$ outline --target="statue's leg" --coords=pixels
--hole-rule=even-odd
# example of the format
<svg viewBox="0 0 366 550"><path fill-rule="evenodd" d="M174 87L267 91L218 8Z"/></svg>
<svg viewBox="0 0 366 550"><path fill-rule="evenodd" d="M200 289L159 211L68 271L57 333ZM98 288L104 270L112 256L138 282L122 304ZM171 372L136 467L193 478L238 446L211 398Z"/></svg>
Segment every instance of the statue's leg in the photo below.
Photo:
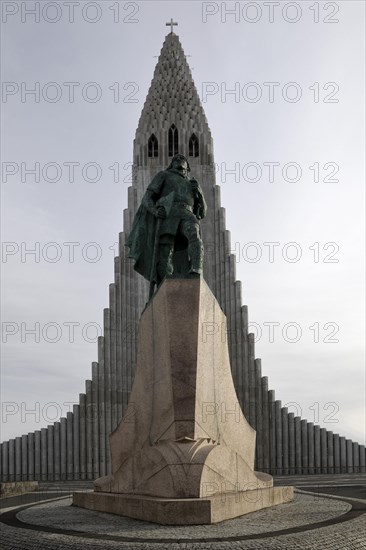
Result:
<svg viewBox="0 0 366 550"><path fill-rule="evenodd" d="M173 272L173 264L172 260L174 249L174 236L166 234L161 236L159 244L159 254L157 268L157 272L159 279L159 284L167 275L171 275Z"/></svg>
<svg viewBox="0 0 366 550"><path fill-rule="evenodd" d="M188 254L190 261L190 273L202 274L203 266L203 261L204 249L203 244L200 233L200 226L192 220L186 220L181 224L180 228L183 234L188 240Z"/></svg>

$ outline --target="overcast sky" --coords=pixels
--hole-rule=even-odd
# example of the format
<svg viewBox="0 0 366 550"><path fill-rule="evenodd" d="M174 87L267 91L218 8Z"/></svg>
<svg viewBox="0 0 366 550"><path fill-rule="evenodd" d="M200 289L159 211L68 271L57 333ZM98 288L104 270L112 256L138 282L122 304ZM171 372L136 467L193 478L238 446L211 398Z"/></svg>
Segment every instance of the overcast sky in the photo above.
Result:
<svg viewBox="0 0 366 550"><path fill-rule="evenodd" d="M360 1L334 2L120 2L105 0L97 2L41 2L39 17L23 9L37 9L36 2L2 2L2 11L2 260L2 441L45 426L69 410L91 375L91 362L97 360L96 327L102 325L102 309L108 306L108 284L113 281L113 260L127 197L134 134L164 38L169 30L164 24L173 17L205 109L214 140L217 175L233 250L237 252L237 278L243 282L243 303L248 304L252 331L257 335L256 351L276 397L302 417L361 442L365 440L364 302L364 65L364 3Z"/></svg>

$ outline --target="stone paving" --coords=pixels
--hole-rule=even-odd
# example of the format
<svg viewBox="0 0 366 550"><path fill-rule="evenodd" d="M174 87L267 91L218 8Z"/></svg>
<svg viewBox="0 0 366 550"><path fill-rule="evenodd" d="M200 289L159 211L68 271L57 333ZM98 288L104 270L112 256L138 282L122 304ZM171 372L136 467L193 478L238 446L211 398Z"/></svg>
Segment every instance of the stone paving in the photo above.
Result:
<svg viewBox="0 0 366 550"><path fill-rule="evenodd" d="M307 495L296 495L293 502L279 505L271 509L266 509L214 525L182 526L165 526L99 512L92 511L71 506L71 498L66 499L31 507L19 513L17 517L21 521L35 525L45 525L63 529L69 529L97 534L105 534L123 537L150 539L173 539L177 538L181 540L223 538L269 532L325 521L339 516L347 512L352 508L351 504L337 500L333 500Z"/></svg>
<svg viewBox="0 0 366 550"><path fill-rule="evenodd" d="M17 518L22 521L33 524L31 529L1 524L1 546L3 550L79 550L84 549L107 550L111 549L146 550L218 550L222 549L293 550L353 550L366 549L365 514L353 518L350 501L327 498L316 495L297 494L294 502L281 505L269 510L264 510L216 525L206 526L180 527L163 526L76 508L69 506L70 500L65 498L50 502L29 507L18 513ZM339 518L344 520L350 517L354 519L306 530L308 524ZM75 535L48 532L36 530L38 525L48 526L52 529L79 530ZM273 532L291 528L297 530L292 532L273 534ZM90 531L90 537L79 531ZM236 540L216 540L231 537ZM244 540L237 540L243 537L251 537ZM265 532L271 532L271 536L266 536Z"/></svg>
<svg viewBox="0 0 366 550"><path fill-rule="evenodd" d="M182 543L178 542L174 543L143 543L102 540L92 540L87 538L31 531L2 526L1 530L2 550L9 550L86 550L112 550L116 549L147 550L236 550L240 549L247 550L358 550L366 549L365 528L365 520L361 517L339 525L279 537L271 537L259 540L193 543L189 542Z"/></svg>

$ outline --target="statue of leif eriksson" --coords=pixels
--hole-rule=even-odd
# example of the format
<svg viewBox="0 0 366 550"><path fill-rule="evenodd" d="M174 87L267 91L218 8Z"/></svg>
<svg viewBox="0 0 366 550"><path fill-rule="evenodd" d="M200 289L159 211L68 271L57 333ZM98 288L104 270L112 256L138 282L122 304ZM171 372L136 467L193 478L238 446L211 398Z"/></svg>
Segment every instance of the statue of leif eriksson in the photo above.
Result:
<svg viewBox="0 0 366 550"><path fill-rule="evenodd" d="M203 245L201 237L200 224L206 213L206 205L202 190L195 178L189 179L190 167L186 157L181 154L176 154L168 168L158 173L148 186L134 220L129 238L125 244L130 248L129 256L135 260L134 269L150 282L150 299L153 294L155 285L159 285L166 276L181 277L198 277L202 274L203 262Z"/></svg>

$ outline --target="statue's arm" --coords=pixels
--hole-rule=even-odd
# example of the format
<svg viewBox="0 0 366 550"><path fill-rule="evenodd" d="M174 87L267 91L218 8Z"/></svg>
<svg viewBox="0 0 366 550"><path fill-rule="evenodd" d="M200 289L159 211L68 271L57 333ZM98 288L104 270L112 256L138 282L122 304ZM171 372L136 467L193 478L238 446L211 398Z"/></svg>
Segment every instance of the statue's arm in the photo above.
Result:
<svg viewBox="0 0 366 550"><path fill-rule="evenodd" d="M195 197L195 212L196 216L198 219L202 219L205 217L207 210L207 204L206 204L202 189L199 184L195 178L190 179L194 193Z"/></svg>
<svg viewBox="0 0 366 550"><path fill-rule="evenodd" d="M143 197L142 201L142 205L153 215L157 217L162 217L158 214L162 207L156 207L156 202L159 198L161 193L164 182L164 172L159 172L154 178L148 187Z"/></svg>
<svg viewBox="0 0 366 550"><path fill-rule="evenodd" d="M202 220L205 216L207 212L207 204L205 200L203 192L200 186L199 190L200 194L200 217Z"/></svg>
<svg viewBox="0 0 366 550"><path fill-rule="evenodd" d="M204 198L203 194L200 194L200 200L198 201L198 205L197 209L196 216L199 220L203 219L206 215L207 209L207 205Z"/></svg>
<svg viewBox="0 0 366 550"><path fill-rule="evenodd" d="M151 214L156 215L156 207L155 203L157 199L157 198L154 192L148 189L147 189L142 200L142 204Z"/></svg>

